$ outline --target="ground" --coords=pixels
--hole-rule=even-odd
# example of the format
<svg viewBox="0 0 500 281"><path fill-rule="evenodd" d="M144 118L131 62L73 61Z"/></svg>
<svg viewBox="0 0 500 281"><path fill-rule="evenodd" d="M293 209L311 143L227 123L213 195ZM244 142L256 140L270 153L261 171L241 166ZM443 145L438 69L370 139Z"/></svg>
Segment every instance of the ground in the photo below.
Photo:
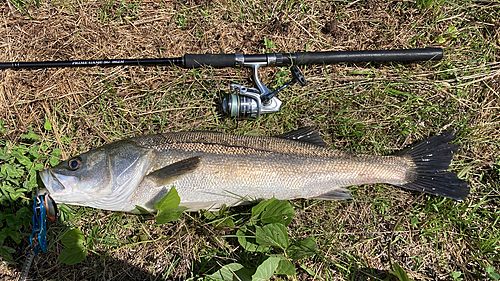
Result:
<svg viewBox="0 0 500 281"><path fill-rule="evenodd" d="M278 94L283 103L282 111L254 121L238 121L222 116L219 104L233 82L252 87L250 70L242 68L221 68L186 69L166 66L128 66L97 68L0 69L0 118L3 122L2 145L8 152L19 145L29 146L41 141L47 148L39 151L41 162L48 168L52 156L62 160L112 141L142 134L192 130L213 130L236 134L277 135L305 126L316 126L329 147L373 154L387 154L442 131L456 128L459 150L450 169L471 185L471 195L461 202L416 193L385 185L351 187L354 200L335 202L293 200L296 216L288 228L291 238L314 237L320 250L313 258L294 263L298 274L291 280L384 280L395 262L414 280L464 280L495 279L500 269L498 217L499 212L500 134L500 5L497 1L439 0L392 1L363 0L351 1L234 1L230 0L144 1L37 1L3 0L0 9L0 62L180 57L187 53L232 53L255 54L274 52L365 50L439 47L445 49L442 61L369 63L300 66L308 83L305 87L293 86ZM200 213L187 213L178 221L159 227L151 217L72 207L74 218L61 224L50 223L48 252L35 258L28 276L34 280L201 280L222 266L236 261L250 267L258 265L263 256L243 251L235 239L224 236L236 232L231 228L218 228L212 219ZM85 234L89 253L85 261L69 266L56 260L64 248L59 239L68 227L78 228ZM11 261L1 257L0 276L3 280L16 280L29 251L28 235L21 235L19 244L5 236L2 243L16 250ZM273 90L292 78L287 67L266 67L259 70L263 82ZM220 216L234 218L235 222L247 220L250 206L230 209ZM21 197L2 207L2 215L15 212L30 203ZM42 138L34 141L21 136L31 131ZM18 231L30 233L29 226ZM32 198L33 194L28 192L23 197ZM278 280L289 278L284 276L274 276ZM31 217L23 218L28 226Z"/></svg>

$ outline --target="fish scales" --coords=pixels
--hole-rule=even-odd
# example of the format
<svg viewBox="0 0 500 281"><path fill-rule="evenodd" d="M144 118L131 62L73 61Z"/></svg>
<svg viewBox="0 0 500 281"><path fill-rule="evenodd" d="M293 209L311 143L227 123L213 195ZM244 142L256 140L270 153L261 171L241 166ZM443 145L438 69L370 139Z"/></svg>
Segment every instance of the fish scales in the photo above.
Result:
<svg viewBox="0 0 500 281"><path fill-rule="evenodd" d="M201 197L208 202L203 208L218 208L223 204L232 205L249 201L273 197L279 199L310 198L347 186L378 182L403 183L408 161L397 157L360 155L352 153L328 149L307 143L284 139L252 136L234 136L212 132L187 132L181 133L139 137L131 140L142 146L155 149L155 163L169 164L190 157L202 155L200 165L197 170L174 183L179 194L187 206L199 202ZM140 203L157 191L149 187L139 188L133 195L132 201ZM160 196L165 195L169 190L163 189ZM146 208L152 208L149 203Z"/></svg>
<svg viewBox="0 0 500 281"><path fill-rule="evenodd" d="M154 204L166 194L173 184L181 198L181 205L192 209L218 209L224 204L230 206L270 198L284 199L311 198L330 200L351 199L348 189L343 189L349 186L376 183L388 183L406 188L457 199L465 198L468 193L468 185L446 170L457 147L447 143L454 138L454 133L444 133L414 146L398 155L376 156L329 149L321 146L322 142L316 130L306 128L277 137L240 136L214 132L186 132L141 136L109 144L72 158L51 169L42 171L41 178L56 202L74 204L119 211L132 211L136 205L154 212Z"/></svg>

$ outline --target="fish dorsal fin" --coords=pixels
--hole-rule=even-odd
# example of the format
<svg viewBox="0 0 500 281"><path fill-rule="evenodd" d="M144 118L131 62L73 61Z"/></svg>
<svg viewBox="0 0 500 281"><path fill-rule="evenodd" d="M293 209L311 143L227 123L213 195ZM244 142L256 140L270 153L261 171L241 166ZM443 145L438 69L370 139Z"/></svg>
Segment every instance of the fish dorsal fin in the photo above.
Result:
<svg viewBox="0 0 500 281"><path fill-rule="evenodd" d="M158 186L163 186L169 184L185 175L194 171L199 165L201 156L197 156L189 158L174 163L152 172L147 175L146 178L154 182Z"/></svg>
<svg viewBox="0 0 500 281"><path fill-rule="evenodd" d="M310 126L302 128L280 135L276 136L279 138L286 139L303 142L313 144L319 146L325 147L327 145L326 144L321 137L319 133L314 127Z"/></svg>
<svg viewBox="0 0 500 281"><path fill-rule="evenodd" d="M223 133L219 131L207 130L191 130L188 132L201 133L217 133L221 134Z"/></svg>

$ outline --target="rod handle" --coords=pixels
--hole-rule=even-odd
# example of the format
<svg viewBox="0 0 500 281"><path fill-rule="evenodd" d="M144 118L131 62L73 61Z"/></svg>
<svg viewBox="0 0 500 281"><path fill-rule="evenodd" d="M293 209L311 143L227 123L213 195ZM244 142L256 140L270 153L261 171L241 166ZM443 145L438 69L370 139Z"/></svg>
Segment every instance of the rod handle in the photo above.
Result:
<svg viewBox="0 0 500 281"><path fill-rule="evenodd" d="M205 66L220 67L234 67L236 64L236 58L235 54L184 54L184 66L188 68L197 68Z"/></svg>
<svg viewBox="0 0 500 281"><path fill-rule="evenodd" d="M419 49L408 49L386 50L349 51L310 52L300 52L292 54L284 54L283 65L292 63L296 65L317 64L329 64L345 62L366 62L403 61L418 61L441 60L443 57L443 50L440 48L423 48Z"/></svg>

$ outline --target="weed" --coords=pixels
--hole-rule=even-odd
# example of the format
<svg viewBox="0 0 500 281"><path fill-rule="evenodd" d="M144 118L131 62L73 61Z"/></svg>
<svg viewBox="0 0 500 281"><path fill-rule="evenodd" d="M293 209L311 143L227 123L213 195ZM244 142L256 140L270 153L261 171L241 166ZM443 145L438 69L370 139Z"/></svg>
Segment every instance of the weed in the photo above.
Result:
<svg viewBox="0 0 500 281"><path fill-rule="evenodd" d="M491 279L496 281L500 280L500 274L496 273L495 270L496 270L494 266L487 266L486 268L486 272Z"/></svg>
<svg viewBox="0 0 500 281"><path fill-rule="evenodd" d="M225 236L228 237L236 237L239 243L249 254L253 252L263 253L265 257L258 259L262 261L255 268L249 264L232 263L224 266L216 272L210 275L209 277L216 280L234 280L234 278L240 278L244 280L267 280L275 274L282 275L296 275L296 269L291 260L296 261L309 258L317 253L317 245L315 240L310 237L291 242L287 231L287 227L295 216L295 212L288 201L282 201L274 199L270 199L262 202L253 207L250 219L237 229L236 236Z"/></svg>
<svg viewBox="0 0 500 281"><path fill-rule="evenodd" d="M106 0L102 0L100 7L100 18L103 23L107 21L118 21L121 25L128 21L134 20L137 13L137 7L141 4L142 0L136 1L124 1Z"/></svg>
<svg viewBox="0 0 500 281"><path fill-rule="evenodd" d="M55 149L48 153L49 145L38 136L30 128L29 132L20 136L26 143L24 144L16 144L1 140L0 141L0 222L0 256L7 260L12 260L16 250L14 245L21 243L21 236L27 236L31 233L30 224L33 214L31 209L32 201L29 199L38 187L37 174L44 166L44 162L52 164L59 161L57 158L60 154L60 150ZM5 134L8 130L0 120L0 133ZM50 129L49 125L45 126Z"/></svg>

